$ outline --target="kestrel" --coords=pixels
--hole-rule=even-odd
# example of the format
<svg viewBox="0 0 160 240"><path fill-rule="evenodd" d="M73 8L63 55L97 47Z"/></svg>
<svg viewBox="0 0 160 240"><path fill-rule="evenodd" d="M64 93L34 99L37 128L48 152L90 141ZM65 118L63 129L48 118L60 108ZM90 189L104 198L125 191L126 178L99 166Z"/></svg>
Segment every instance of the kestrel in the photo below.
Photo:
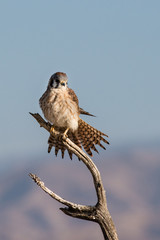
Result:
<svg viewBox="0 0 160 240"><path fill-rule="evenodd" d="M95 146L97 144L104 149L106 148L99 142L102 141L108 144L110 143L102 136L108 137L107 135L91 126L84 121L79 117L80 114L84 114L86 115L93 116L93 115L79 107L79 103L78 99L76 95L72 89L68 88L68 79L66 74L62 72L57 72L51 76L48 83L47 89L39 100L39 103L45 118L52 124L51 132L55 130L54 129L63 131L73 142L81 148L83 147L88 154L92 156L91 148L98 153L98 151ZM61 139L54 138L51 134L48 140L49 147L48 148L48 152L50 152L52 147L55 146L55 156L61 148L62 155L62 159L64 156L64 152L66 148ZM72 160L72 153L67 148L70 157Z"/></svg>

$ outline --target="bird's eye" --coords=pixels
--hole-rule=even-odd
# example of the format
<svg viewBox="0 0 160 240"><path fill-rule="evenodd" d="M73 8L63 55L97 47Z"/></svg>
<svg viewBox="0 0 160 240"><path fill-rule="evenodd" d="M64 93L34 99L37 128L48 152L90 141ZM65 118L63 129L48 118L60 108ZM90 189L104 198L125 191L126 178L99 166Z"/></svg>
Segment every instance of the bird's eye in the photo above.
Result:
<svg viewBox="0 0 160 240"><path fill-rule="evenodd" d="M59 83L59 80L58 79L54 80L57 82L55 83Z"/></svg>

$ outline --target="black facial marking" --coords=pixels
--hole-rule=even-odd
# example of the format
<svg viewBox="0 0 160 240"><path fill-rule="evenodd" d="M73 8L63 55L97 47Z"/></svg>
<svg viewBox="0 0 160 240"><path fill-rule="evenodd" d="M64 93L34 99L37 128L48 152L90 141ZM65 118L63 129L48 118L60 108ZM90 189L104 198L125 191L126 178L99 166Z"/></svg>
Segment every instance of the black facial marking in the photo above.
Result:
<svg viewBox="0 0 160 240"><path fill-rule="evenodd" d="M50 87L52 88L54 85L54 88L58 88L59 82L60 82L58 76L52 75L50 81ZM55 85L55 83L56 83L56 84Z"/></svg>
<svg viewBox="0 0 160 240"><path fill-rule="evenodd" d="M54 81L52 77L50 81L50 86L53 87L53 81Z"/></svg>
<svg viewBox="0 0 160 240"><path fill-rule="evenodd" d="M56 88L58 88L60 82L58 77L56 75L54 79L54 80L56 83L55 89Z"/></svg>
<svg viewBox="0 0 160 240"><path fill-rule="evenodd" d="M55 78L55 82L59 84L59 82L60 82L58 78Z"/></svg>

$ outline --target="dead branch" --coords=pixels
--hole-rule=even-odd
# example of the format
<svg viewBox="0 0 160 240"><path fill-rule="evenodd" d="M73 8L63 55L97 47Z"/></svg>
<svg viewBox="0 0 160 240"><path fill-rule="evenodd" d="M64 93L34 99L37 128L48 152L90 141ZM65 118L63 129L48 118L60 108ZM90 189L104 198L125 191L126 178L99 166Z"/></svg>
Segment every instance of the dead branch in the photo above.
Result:
<svg viewBox="0 0 160 240"><path fill-rule="evenodd" d="M76 145L67 137L64 136L63 133L56 131L55 130L53 135L54 137L58 135L62 136L63 143L67 148L75 154L78 158L82 160L89 170L91 172L97 196L97 204L94 206L89 206L76 204L68 201L62 198L56 194L46 187L39 177L31 173L29 175L37 184L37 185L41 187L41 189L47 193L53 198L59 202L67 206L67 207L63 208L60 208L64 213L68 215L73 217L87 220L97 222L100 226L105 240L118 240L118 238L115 227L110 214L107 207L107 204L105 192L101 178L100 173L97 168L96 166L90 158ZM37 120L41 127L45 128L46 130L50 132L51 124L45 121L44 120L38 113L35 114L29 113Z"/></svg>

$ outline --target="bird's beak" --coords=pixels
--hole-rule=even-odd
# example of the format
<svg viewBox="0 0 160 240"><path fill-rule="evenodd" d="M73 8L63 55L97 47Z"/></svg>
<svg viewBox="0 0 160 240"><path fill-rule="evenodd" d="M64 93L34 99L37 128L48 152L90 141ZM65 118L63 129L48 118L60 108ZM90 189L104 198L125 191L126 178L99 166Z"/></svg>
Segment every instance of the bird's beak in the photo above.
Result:
<svg viewBox="0 0 160 240"><path fill-rule="evenodd" d="M64 86L66 85L65 81L61 81L61 85Z"/></svg>

